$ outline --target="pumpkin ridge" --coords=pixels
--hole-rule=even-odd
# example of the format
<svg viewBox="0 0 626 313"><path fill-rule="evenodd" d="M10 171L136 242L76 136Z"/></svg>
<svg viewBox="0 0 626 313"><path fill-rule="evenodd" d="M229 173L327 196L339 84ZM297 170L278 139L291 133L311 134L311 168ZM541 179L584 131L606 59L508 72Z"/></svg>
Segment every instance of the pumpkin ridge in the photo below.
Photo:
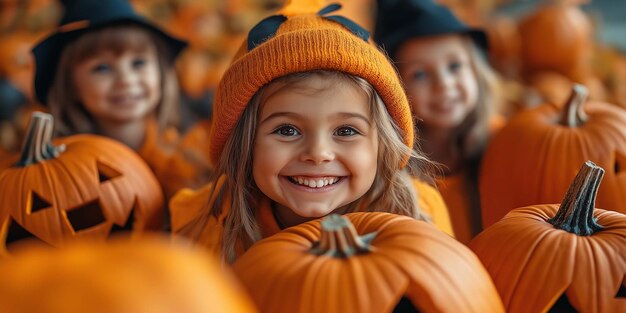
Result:
<svg viewBox="0 0 626 313"><path fill-rule="evenodd" d="M506 308L507 313L511 309L512 303L510 300L518 292L518 288L524 288L521 286L522 280L521 278L524 274L531 263L532 255L546 238L550 235L552 229L548 228L533 228L533 230L539 233L538 238L533 241L532 247L526 250L529 251L523 255L525 259L522 266L516 271L514 279L511 279L506 271L500 271L497 268L499 274L501 274L508 278L508 280L516 282L515 283L512 288L508 288L509 293L505 295L501 294L503 302L509 304ZM510 224L516 225L518 217L514 217L509 219L505 222L494 225L494 232L497 228L508 229ZM493 276L494 284L498 285L501 280L499 276ZM523 242L524 237L516 234L512 234L512 237L522 241ZM485 263L486 268L490 268L493 266ZM478 252L473 246L474 251ZM509 242L512 246L514 244ZM504 245L508 244L503 243Z"/></svg>
<svg viewBox="0 0 626 313"><path fill-rule="evenodd" d="M454 282L457 281L448 272L442 269L440 259L438 255L434 255L426 249L419 249L412 245L401 242L394 242L394 244L387 244L381 249L380 258L393 264L407 276L412 278L408 280L407 289L413 289L419 287L422 289L421 293L427 293L428 288L420 286L428 286L424 283L418 284L414 281L422 281L422 277L428 276L429 280L432 284L448 290L455 290L456 293L463 293L463 288ZM456 262L459 260L466 260L468 257L467 253L447 244L449 242L448 237L436 236L434 228L428 226L412 230L420 236L420 245L429 245L438 246L440 250L446 250L439 254L445 256L454 256L454 260L457 265L471 267L469 264L462 262ZM406 265L400 257L391 257L392 253L387 253L391 250L400 250L411 249L411 254L421 257L421 264L427 266L422 266L418 269ZM399 220L394 223L395 227L385 232L383 236L376 238L382 241L386 238L394 237L394 230L401 234L405 232L398 227L403 221ZM420 299L419 292L410 294L405 291L404 294L410 299L412 303L419 303L424 301L424 299ZM469 307L468 299L460 297L463 303L458 303L458 299L455 303L459 309ZM438 308L437 304L441 305L440 301L432 300L428 305L434 308ZM474 257L476 263L480 263L479 259ZM383 249L386 253L381 253Z"/></svg>
<svg viewBox="0 0 626 313"><path fill-rule="evenodd" d="M542 227L545 232L540 241L532 250L527 252L528 259L520 269L519 273L527 275L516 277L514 287L509 289L512 295L507 300L508 305L506 309L513 311L519 311L519 308L530 307L546 307L547 304L553 305L559 297L569 286L573 280L575 269L575 265L571 265L571 270L566 276L569 278L561 282L562 285L557 288L562 291L556 294L545 303L536 303L541 299L542 293L539 288L531 291L533 298L529 299L527 288L531 281L530 279L526 279L530 272L529 267L537 267L532 261L537 261L531 256L538 253L540 245L543 250L555 251L554 247L559 246L560 252L552 254L550 258L543 261L550 261L542 269L549 272L554 266L563 267L562 257L565 253L563 251L564 243L561 242L564 240L574 246L570 249L568 246L568 253L574 255L577 247L577 241L570 238L565 238L561 236L552 228ZM526 292L527 296L523 298L512 296L519 292ZM559 244L554 243L554 237ZM529 300L535 301L529 304Z"/></svg>

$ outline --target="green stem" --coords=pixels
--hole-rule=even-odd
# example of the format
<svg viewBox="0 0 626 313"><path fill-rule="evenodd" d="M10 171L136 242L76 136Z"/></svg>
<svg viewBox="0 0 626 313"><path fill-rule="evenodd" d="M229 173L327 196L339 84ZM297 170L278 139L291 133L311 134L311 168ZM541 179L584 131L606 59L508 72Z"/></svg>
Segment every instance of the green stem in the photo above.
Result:
<svg viewBox="0 0 626 313"><path fill-rule="evenodd" d="M336 214L332 214L321 220L321 239L311 248L310 253L317 255L323 255L341 258L346 258L358 254L373 252L374 248L370 243L376 235L376 233L367 234L363 236L359 236L351 222L344 216Z"/></svg>
<svg viewBox="0 0 626 313"><path fill-rule="evenodd" d="M51 159L55 158L64 150L64 146L54 146L52 143L53 123L53 119L51 115L43 112L34 112L29 123L20 158L17 165L23 167Z"/></svg>
<svg viewBox="0 0 626 313"><path fill-rule="evenodd" d="M563 109L560 119L559 124L569 127L577 127L587 122L588 118L587 114L583 110L584 104L586 103L588 96L588 89L584 85L578 84L574 84L572 87L572 91L569 98L566 103Z"/></svg>
<svg viewBox="0 0 626 313"><path fill-rule="evenodd" d="M581 168L567 192L555 217L547 221L555 227L581 236L588 236L600 231L603 227L599 225L593 215L597 193L605 170L588 160Z"/></svg>

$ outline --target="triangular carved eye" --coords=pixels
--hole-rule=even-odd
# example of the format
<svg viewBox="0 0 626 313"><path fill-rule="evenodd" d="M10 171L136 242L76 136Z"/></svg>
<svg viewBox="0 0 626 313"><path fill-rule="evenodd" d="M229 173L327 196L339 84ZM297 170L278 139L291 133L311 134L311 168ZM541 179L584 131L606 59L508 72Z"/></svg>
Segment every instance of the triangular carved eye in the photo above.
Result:
<svg viewBox="0 0 626 313"><path fill-rule="evenodd" d="M99 161L97 161L97 167L99 179L100 183L107 181L120 176L122 175L120 172L105 164Z"/></svg>
<svg viewBox="0 0 626 313"><path fill-rule="evenodd" d="M621 283L615 296L615 298L626 298L626 275L625 275Z"/></svg>
<svg viewBox="0 0 626 313"><path fill-rule="evenodd" d="M551 313L573 313L578 312L571 304L568 298L565 293L564 291L563 293L548 312Z"/></svg>
<svg viewBox="0 0 626 313"><path fill-rule="evenodd" d="M10 246L15 243L22 240L27 239L34 239L44 244L44 242L29 231L24 228L11 218L9 218L7 235L5 241L6 248L10 250Z"/></svg>
<svg viewBox="0 0 626 313"><path fill-rule="evenodd" d="M410 299L405 296L403 296L400 300L396 306L393 311L393 313L418 313L420 312L413 304Z"/></svg>
<svg viewBox="0 0 626 313"><path fill-rule="evenodd" d="M126 222L123 226L119 226L115 224L113 224L113 226L110 232L110 235L120 232L131 231L135 220L134 215L135 207L133 207L128 218Z"/></svg>
<svg viewBox="0 0 626 313"><path fill-rule="evenodd" d="M95 226L105 222L105 218L102 209L98 200L94 200L72 210L66 211L68 219L73 228L75 232Z"/></svg>
<svg viewBox="0 0 626 313"><path fill-rule="evenodd" d="M52 207L52 205L47 201L43 199L40 195L33 191L31 191L30 197L30 201L28 204L30 210L26 211L31 214L44 209Z"/></svg>

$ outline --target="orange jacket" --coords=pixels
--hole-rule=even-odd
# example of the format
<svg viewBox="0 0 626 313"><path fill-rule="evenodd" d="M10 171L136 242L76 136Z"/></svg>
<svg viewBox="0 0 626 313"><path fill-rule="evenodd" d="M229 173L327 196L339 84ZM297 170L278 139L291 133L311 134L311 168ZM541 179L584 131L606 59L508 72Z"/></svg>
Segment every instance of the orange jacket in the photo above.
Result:
<svg viewBox="0 0 626 313"><path fill-rule="evenodd" d="M213 184L208 184L196 191L188 189L181 190L171 199L169 207L170 211L172 232L177 235L189 222L197 218L201 210L207 210L209 206L215 199L209 197ZM428 184L414 178L413 185L418 194L420 208L431 217L433 224L443 231L452 235L452 228L446 206L441 196L437 190ZM202 231L198 243L206 247L216 255L221 255L221 239L223 231L223 222L229 207L224 207L219 217L210 216ZM257 218L263 239L280 231L278 224L275 219L271 208L270 201L266 196L260 200L257 210ZM223 184L226 178L222 178L216 183ZM243 248L239 247L238 254L244 253Z"/></svg>

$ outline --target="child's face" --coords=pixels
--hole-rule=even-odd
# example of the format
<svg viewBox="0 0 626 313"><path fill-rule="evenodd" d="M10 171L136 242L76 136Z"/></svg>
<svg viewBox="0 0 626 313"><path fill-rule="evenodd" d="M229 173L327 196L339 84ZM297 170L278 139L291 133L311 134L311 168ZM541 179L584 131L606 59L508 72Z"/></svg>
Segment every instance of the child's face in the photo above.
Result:
<svg viewBox="0 0 626 313"><path fill-rule="evenodd" d="M314 75L296 87L290 86L281 89L279 85L270 85L266 90L259 114L259 122L255 139L253 161L253 175L257 185L263 193L275 202L301 217L321 217L356 200L365 194L373 184L377 166L378 140L376 127L373 123L370 114L368 97L363 91L340 79L328 79Z"/></svg>
<svg viewBox="0 0 626 313"><path fill-rule="evenodd" d="M407 87L407 93L410 98L414 115L422 120L427 127L447 129L459 126L470 112L476 107L478 96L478 85L471 62L469 53L460 35L445 35L441 36L412 39L401 46L397 54L400 74Z"/></svg>
<svg viewBox="0 0 626 313"><path fill-rule="evenodd" d="M97 120L104 123L122 123L139 120L154 111L161 97L160 85L161 75L158 63L157 52L155 46L149 46L143 51L127 50L120 54L115 54L109 51L103 51L96 54L75 66L72 71L72 75L78 98L88 112Z"/></svg>

